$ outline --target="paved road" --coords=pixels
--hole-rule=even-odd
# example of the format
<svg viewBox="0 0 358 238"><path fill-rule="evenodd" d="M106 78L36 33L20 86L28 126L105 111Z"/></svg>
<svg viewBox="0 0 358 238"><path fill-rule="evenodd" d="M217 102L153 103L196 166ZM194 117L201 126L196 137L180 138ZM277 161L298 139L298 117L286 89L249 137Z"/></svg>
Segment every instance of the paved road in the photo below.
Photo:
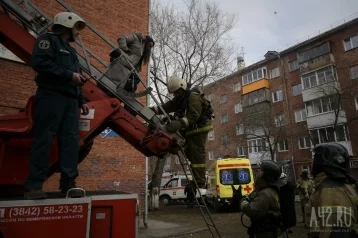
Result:
<svg viewBox="0 0 358 238"><path fill-rule="evenodd" d="M179 224L183 227L188 228L189 233L184 235L179 236L180 232L182 235L181 227L169 229L168 230L168 237L176 237L181 238L188 237L195 238L212 237L209 230L203 230L207 227L202 216L199 208L188 209L186 205L178 204L164 207L161 207L160 210L154 212L150 212L148 216L149 220L161 221L173 224ZM222 238L227 238L248 237L245 229L241 223L241 213L236 213L227 209L220 213L216 213L210 209L212 217L220 233ZM301 223L302 217L298 208L297 211L297 226L293 228L293 234L288 237L301 238L307 237L307 231L304 227L304 223ZM243 219L244 224L248 225L251 223L245 215ZM177 229L178 234L169 233L169 231L175 230ZM165 237L163 236L156 236L155 234L146 237ZM198 230L202 230L201 232L197 232Z"/></svg>

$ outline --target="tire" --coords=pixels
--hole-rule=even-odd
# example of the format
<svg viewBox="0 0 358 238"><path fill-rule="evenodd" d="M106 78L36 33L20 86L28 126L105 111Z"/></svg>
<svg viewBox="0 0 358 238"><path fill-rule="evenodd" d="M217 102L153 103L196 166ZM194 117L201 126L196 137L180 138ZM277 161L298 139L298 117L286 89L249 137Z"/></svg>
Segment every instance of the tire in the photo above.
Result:
<svg viewBox="0 0 358 238"><path fill-rule="evenodd" d="M162 205L164 206L168 206L171 202L171 198L169 196L165 195L164 195L159 198Z"/></svg>

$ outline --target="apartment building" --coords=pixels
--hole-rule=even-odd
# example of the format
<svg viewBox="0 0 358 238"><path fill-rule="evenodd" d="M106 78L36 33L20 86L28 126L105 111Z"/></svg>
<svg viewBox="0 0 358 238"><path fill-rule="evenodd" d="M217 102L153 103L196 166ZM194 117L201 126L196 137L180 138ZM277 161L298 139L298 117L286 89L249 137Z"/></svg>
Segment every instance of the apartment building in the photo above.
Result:
<svg viewBox="0 0 358 238"><path fill-rule="evenodd" d="M248 157L254 167L260 161L266 159L273 159L279 162L291 164L294 178L298 177L303 169L311 170L312 156L311 148L315 145L321 143L335 141L345 146L353 158L350 165L354 176L358 178L358 49L358 18L357 18L285 50L281 52L269 51L265 54L265 59L247 67L239 67L236 72L205 87L206 98L210 100L215 110L214 129L208 134L207 151L207 167L213 161L227 155ZM238 58L238 63L242 63L243 58Z"/></svg>

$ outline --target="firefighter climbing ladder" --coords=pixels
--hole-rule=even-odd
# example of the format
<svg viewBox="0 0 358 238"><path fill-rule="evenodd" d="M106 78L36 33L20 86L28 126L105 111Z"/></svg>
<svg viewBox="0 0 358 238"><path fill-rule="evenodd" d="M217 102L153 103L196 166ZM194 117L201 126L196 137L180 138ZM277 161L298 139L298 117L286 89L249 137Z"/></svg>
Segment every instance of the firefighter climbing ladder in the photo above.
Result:
<svg viewBox="0 0 358 238"><path fill-rule="evenodd" d="M78 56L82 70L88 74L89 74L92 79L96 80L99 86L107 91L111 95L117 98L136 113L140 115L146 122L161 130L166 131L161 119L155 116L151 110L141 104L135 99L136 94L128 94L128 92L120 91L117 90L117 86L105 75L115 64L115 62L108 67L108 63L102 59L85 46L81 38L75 43L80 46L84 54L78 54ZM10 0L0 0L0 4L3 10L0 14L4 14L11 15L16 18L18 22L22 25L25 30L35 37L47 31L48 27L53 24L53 19L45 14L44 12L29 0L22 0L17 2ZM221 237L215 225L205 202L199 189L198 190L203 205L199 206L203 217L213 237ZM107 43L108 46L113 49L118 47L90 24L87 22L87 28ZM180 150L178 154L181 165L186 176L188 178L185 168L187 164L192 175L192 171L190 167L190 163L186 157L184 152ZM100 65L107 69L103 73L90 62L89 55L97 61ZM55 0L67 11L77 13L62 0ZM148 89L142 80L139 81L144 85L145 91L138 94L143 95L143 93L150 94L154 101L158 104L151 92L151 89ZM170 136L172 136L176 138L179 145L183 145L185 141L179 133ZM136 74L140 78L134 68L131 72ZM196 179L192 176L193 180L197 188ZM170 117L165 114L165 115L170 123ZM198 198L196 201L199 204Z"/></svg>
<svg viewBox="0 0 358 238"><path fill-rule="evenodd" d="M196 202L198 205L205 222L208 227L211 234L213 238L217 237L221 238L221 236L213 220L209 210L199 188L195 178L193 175L191 165L190 167L190 162L183 151L179 149L178 154L179 160L182 168L188 181L189 181L188 173L186 171L186 165L189 170L190 175L195 184L198 194L199 192L200 199L203 205L200 205L198 198L195 195Z"/></svg>

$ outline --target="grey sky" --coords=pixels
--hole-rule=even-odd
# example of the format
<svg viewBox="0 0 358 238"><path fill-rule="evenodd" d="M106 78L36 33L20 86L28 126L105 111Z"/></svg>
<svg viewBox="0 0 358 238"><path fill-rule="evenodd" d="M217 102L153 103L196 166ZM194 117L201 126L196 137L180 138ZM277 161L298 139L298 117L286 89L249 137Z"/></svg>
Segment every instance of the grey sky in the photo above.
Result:
<svg viewBox="0 0 358 238"><path fill-rule="evenodd" d="M234 39L238 46L244 48L246 65L249 65L257 61L262 59L264 54L269 50L283 50L287 45L291 46L309 36L321 30L328 30L333 23L340 21L343 23L343 19L349 17L358 16L358 0L256 0L220 0L218 2L221 9L225 12L236 14L238 18L236 26L232 31L230 35ZM182 0L159 0L168 3L169 1L179 7L183 6Z"/></svg>

